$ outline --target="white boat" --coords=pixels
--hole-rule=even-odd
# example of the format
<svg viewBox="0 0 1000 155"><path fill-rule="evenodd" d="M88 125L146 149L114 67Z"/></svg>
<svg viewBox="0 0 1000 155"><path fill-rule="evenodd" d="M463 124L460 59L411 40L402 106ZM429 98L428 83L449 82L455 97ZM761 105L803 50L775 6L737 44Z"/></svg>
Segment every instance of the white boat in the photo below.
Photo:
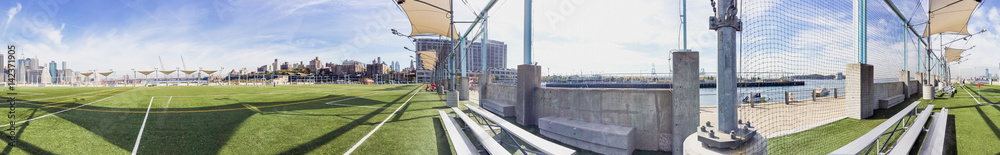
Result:
<svg viewBox="0 0 1000 155"><path fill-rule="evenodd" d="M749 93L749 94L743 97L742 101L745 103L761 103L768 102L766 101L770 98L765 95L763 95L759 92L752 92L754 93Z"/></svg>
<svg viewBox="0 0 1000 155"><path fill-rule="evenodd" d="M822 87L817 87L819 88L814 89L812 93L814 97L821 97L830 95L830 91L826 88Z"/></svg>

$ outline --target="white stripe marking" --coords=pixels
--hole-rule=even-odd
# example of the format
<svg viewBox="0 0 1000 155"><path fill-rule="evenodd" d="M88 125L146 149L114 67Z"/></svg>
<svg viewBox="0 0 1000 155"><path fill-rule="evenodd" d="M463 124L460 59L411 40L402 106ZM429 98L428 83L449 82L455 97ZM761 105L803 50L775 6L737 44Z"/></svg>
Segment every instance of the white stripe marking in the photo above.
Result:
<svg viewBox="0 0 1000 155"><path fill-rule="evenodd" d="M371 96L383 93L385 93L385 91L381 92L375 93L359 96L343 99L332 101L325 103L326 104L331 105L335 105L332 103L340 102L348 100L350 100L365 97Z"/></svg>
<svg viewBox="0 0 1000 155"><path fill-rule="evenodd" d="M106 98L104 98L97 100L96 101L81 105L71 108L62 110L57 112L48 114L38 117L33 118L15 123L16 124L27 122L38 119L43 118L56 114L71 110L85 106L102 101L106 99L111 98L124 93L129 92L136 89L133 89L128 91L113 95ZM0 127L5 127L10 125L12 124L2 124L4 125L0 125Z"/></svg>
<svg viewBox="0 0 1000 155"><path fill-rule="evenodd" d="M969 92L967 88L966 90L964 83L962 89L965 90L970 96L971 97L978 103L976 104L982 105L982 103L978 101L978 99Z"/></svg>
<svg viewBox="0 0 1000 155"><path fill-rule="evenodd" d="M344 106L349 107L360 107L367 108L380 109L384 109L389 107L378 107L366 106L356 105L340 104L332 103L328 103L328 105Z"/></svg>
<svg viewBox="0 0 1000 155"><path fill-rule="evenodd" d="M376 109L384 109L387 107L377 107L358 105L341 104L337 104L337 102L341 102L344 101L349 100L366 97L375 95L383 93L385 93L385 91L381 92L375 93L349 98L332 101L326 103L324 104L340 106L355 107L373 108Z"/></svg>
<svg viewBox="0 0 1000 155"><path fill-rule="evenodd" d="M151 100L148 107L147 106L147 111L143 120L142 127L141 125L140 131L137 138L136 142L132 151L132 155L136 155L137 150L139 146L142 135L146 122L147 118L148 120L148 115L152 104L155 97L151 97Z"/></svg>
<svg viewBox="0 0 1000 155"><path fill-rule="evenodd" d="M392 113L384 120L365 136L357 143L351 148L346 152L345 151L344 155L348 155L350 154L358 147L368 138L375 132L397 112L399 111L401 107L405 106L420 90L418 88L417 91L413 93L410 98L409 98Z"/></svg>
<svg viewBox="0 0 1000 155"><path fill-rule="evenodd" d="M166 110L170 103L172 99L172 95L168 100L165 106L164 107L164 112Z"/></svg>

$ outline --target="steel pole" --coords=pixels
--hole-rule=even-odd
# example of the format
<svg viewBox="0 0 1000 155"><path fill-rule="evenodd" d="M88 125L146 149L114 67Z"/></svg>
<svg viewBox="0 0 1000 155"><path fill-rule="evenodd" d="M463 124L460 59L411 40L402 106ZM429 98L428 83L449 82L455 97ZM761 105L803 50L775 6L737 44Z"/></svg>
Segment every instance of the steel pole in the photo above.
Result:
<svg viewBox="0 0 1000 155"><path fill-rule="evenodd" d="M532 50L531 52L532 46L532 0L525 0L524 13L524 33L523 38L524 36L524 64L532 64Z"/></svg>
<svg viewBox="0 0 1000 155"><path fill-rule="evenodd" d="M737 124L738 114L737 109L738 99L736 86L737 82L736 65L736 27L738 23L735 15L732 15L729 8L734 7L732 1L728 1L722 0L717 3L717 8L723 8L718 11L716 16L722 26L717 29L718 39L718 54L717 58L718 68L717 88L718 100L718 115L719 131L726 133L737 129Z"/></svg>
<svg viewBox="0 0 1000 155"><path fill-rule="evenodd" d="M682 6L683 14L681 15L682 19L683 35L683 47L682 51L689 51L687 47L687 19L686 21L687 17L686 18L687 13L686 4L686 0L682 0Z"/></svg>

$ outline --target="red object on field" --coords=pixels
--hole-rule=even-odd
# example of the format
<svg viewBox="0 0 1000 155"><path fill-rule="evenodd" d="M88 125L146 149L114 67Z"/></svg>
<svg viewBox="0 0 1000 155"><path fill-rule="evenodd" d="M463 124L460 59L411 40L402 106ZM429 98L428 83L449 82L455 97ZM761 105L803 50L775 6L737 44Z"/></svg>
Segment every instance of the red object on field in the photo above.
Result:
<svg viewBox="0 0 1000 155"><path fill-rule="evenodd" d="M983 83L977 83L979 88L981 88L981 84Z"/></svg>

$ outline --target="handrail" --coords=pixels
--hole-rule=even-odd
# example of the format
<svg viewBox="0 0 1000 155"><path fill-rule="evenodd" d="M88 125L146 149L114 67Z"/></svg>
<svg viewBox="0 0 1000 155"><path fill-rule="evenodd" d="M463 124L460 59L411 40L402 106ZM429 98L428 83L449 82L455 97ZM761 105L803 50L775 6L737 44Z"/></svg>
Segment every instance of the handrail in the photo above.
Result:
<svg viewBox="0 0 1000 155"><path fill-rule="evenodd" d="M893 147L888 154L893 155L900 155L909 153L915 143L918 137L923 131L924 124L926 123L933 109L934 105L928 105L918 116L918 117L903 134L897 142Z"/></svg>
<svg viewBox="0 0 1000 155"><path fill-rule="evenodd" d="M915 101L898 113L894 115L881 124L862 136L848 144L830 153L830 154L841 155L854 155L866 150L870 146L876 142L883 133L895 124L901 120L915 109L917 105L919 105L921 101Z"/></svg>
<svg viewBox="0 0 1000 155"><path fill-rule="evenodd" d="M473 154L477 155L479 154L475 147L471 142L467 136L463 134L460 130L456 130L458 126L457 122L454 121L452 117L451 117L442 110L438 110L441 118L442 123L447 133L449 138L453 144L455 149L456 154L465 155L469 155Z"/></svg>
<svg viewBox="0 0 1000 155"><path fill-rule="evenodd" d="M480 141L486 150L492 155L511 155L505 148L496 141L493 141L493 138L487 134L485 130L480 126L466 114L456 107L452 107L453 111L458 115L461 120L463 120L473 133Z"/></svg>
<svg viewBox="0 0 1000 155"><path fill-rule="evenodd" d="M467 108L482 117L498 125L502 128L508 131L517 137L523 140L530 145L547 154L558 155L565 155L574 154L576 151L560 145L541 138L513 124L512 124L501 118L488 112L486 112L476 106L466 104Z"/></svg>

